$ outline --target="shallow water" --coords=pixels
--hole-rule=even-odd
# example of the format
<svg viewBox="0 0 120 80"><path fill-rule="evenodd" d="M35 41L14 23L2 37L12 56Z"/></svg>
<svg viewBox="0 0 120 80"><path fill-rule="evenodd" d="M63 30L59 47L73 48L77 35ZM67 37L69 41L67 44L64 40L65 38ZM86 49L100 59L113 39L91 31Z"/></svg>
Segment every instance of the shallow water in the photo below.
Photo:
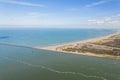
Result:
<svg viewBox="0 0 120 80"><path fill-rule="evenodd" d="M1 29L0 32L0 42L5 43L13 44L15 45L0 44L0 80L120 80L120 61L116 60L101 58L86 56L74 54L68 54L57 52L34 49L29 47L22 47L25 46L46 46L50 45L63 43L75 41L83 40L96 37L101 36L107 35L115 32L117 30L105 29L10 29ZM20 46L14 46L16 45L22 45Z"/></svg>
<svg viewBox="0 0 120 80"><path fill-rule="evenodd" d="M91 38L102 36L114 33L117 30L113 29L115 30L111 29L42 29L38 28L40 29L0 29L0 42L7 43L15 44L19 45L28 46L47 46L51 45L56 44L66 43L76 41L85 40Z"/></svg>
<svg viewBox="0 0 120 80"><path fill-rule="evenodd" d="M69 54L57 52L50 51L40 50L35 49L26 47L21 47L3 44L0 44L0 80L120 80L120 62L119 60L115 60L102 58L93 57L80 55L74 54Z"/></svg>

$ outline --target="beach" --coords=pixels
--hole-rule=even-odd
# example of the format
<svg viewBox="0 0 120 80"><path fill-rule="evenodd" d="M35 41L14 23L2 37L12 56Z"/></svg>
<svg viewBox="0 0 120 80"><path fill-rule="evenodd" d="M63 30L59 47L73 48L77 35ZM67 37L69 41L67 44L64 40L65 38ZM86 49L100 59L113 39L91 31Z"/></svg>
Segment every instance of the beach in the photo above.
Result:
<svg viewBox="0 0 120 80"><path fill-rule="evenodd" d="M120 59L120 56L111 55L107 54L98 54L94 52L84 51L85 52L72 51L68 51L64 49L69 49L70 48L71 49L77 45L79 44L80 45L87 45L95 43L105 43L109 42L113 39L117 39L113 37L116 36L120 35L120 32L116 32L116 33L101 37L89 39L88 40L84 40L75 42L67 43L56 45L49 46L43 47L38 47L40 46L34 47L38 49L48 50L60 52L67 53L77 54L89 56L102 57L116 59ZM120 49L119 47L116 49ZM112 48L111 45L110 48ZM104 49L104 46L103 47ZM106 46L105 47L106 49Z"/></svg>

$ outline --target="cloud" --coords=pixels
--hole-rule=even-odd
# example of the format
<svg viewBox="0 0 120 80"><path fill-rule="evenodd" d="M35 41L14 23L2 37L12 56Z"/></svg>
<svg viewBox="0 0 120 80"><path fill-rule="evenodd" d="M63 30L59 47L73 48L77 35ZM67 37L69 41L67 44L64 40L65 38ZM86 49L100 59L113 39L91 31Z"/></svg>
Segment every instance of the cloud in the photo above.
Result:
<svg viewBox="0 0 120 80"><path fill-rule="evenodd" d="M86 7L88 8L101 5L110 1L112 0L100 0L102 1L94 2L85 6Z"/></svg>
<svg viewBox="0 0 120 80"><path fill-rule="evenodd" d="M80 11L80 9L76 8L68 8L70 9L66 9L66 11Z"/></svg>
<svg viewBox="0 0 120 80"><path fill-rule="evenodd" d="M116 15L119 16L120 16L120 14Z"/></svg>
<svg viewBox="0 0 120 80"><path fill-rule="evenodd" d="M45 5L33 3L28 2L24 2L15 0L0 0L0 2L8 3L11 4L15 4L24 6L28 6L39 7L45 7Z"/></svg>
<svg viewBox="0 0 120 80"><path fill-rule="evenodd" d="M88 22L92 23L90 24L95 24L100 25L105 23L105 21L103 20L88 20Z"/></svg>
<svg viewBox="0 0 120 80"><path fill-rule="evenodd" d="M62 26L66 27L69 26L67 27L74 26L72 27L78 26L82 24L82 21L80 24L80 19L77 19L72 17L62 16L57 14L51 13L34 12L30 12L22 14L18 15L15 15L13 14L8 17L9 16L4 16L0 18L0 25L9 25L7 26L12 25L17 25L21 26L19 25L30 26L28 25L33 26L37 26L35 25L40 26L44 27L42 26L46 26L50 27L53 26L57 27L57 26L61 27Z"/></svg>
<svg viewBox="0 0 120 80"><path fill-rule="evenodd" d="M50 20L48 20L50 18L48 17L52 15L48 13L36 12L28 12L28 13L17 15L11 15L8 17L6 16L2 17L1 15L0 24L1 25L46 25L44 24L48 21L50 22Z"/></svg>
<svg viewBox="0 0 120 80"><path fill-rule="evenodd" d="M111 17L107 17L103 20L105 21L109 21L113 19Z"/></svg>
<svg viewBox="0 0 120 80"><path fill-rule="evenodd" d="M95 19L88 20L88 23L92 25L100 25L109 26L120 27L120 18L119 14L109 17L107 17L100 19L95 20Z"/></svg>
<svg viewBox="0 0 120 80"><path fill-rule="evenodd" d="M30 12L30 14L29 12L27 16L36 17L46 17L50 15L47 13L35 12Z"/></svg>

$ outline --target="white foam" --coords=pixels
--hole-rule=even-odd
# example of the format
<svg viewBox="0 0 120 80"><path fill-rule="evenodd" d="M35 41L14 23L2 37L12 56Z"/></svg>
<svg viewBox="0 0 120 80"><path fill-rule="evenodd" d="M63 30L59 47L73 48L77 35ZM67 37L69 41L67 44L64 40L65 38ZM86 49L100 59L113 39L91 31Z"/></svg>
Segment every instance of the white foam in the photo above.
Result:
<svg viewBox="0 0 120 80"><path fill-rule="evenodd" d="M8 60L12 60L26 65L33 67L39 67L43 69L45 69L49 71L54 72L60 74L70 74L83 76L83 77L96 78L103 80L107 80L107 79L103 77L93 76L87 75L82 73L72 72L65 72L54 69L47 67L39 65L34 65L21 60L14 59L7 57L1 57Z"/></svg>

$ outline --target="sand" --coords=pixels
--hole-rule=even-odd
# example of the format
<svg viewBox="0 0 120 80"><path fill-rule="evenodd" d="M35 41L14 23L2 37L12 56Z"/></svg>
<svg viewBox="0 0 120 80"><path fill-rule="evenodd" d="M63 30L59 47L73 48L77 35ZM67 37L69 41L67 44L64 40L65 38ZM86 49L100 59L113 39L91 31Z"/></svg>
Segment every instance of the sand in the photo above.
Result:
<svg viewBox="0 0 120 80"><path fill-rule="evenodd" d="M74 42L61 44L57 45L48 46L44 47L38 47L40 46L34 47L38 49L48 50L60 52L67 53L77 54L89 56L102 57L116 59L120 59L120 57L119 56L115 56L104 54L97 54L88 52L82 53L76 52L64 51L60 49L59 50L56 48L66 46L70 47L68 46L72 45L72 46L77 44L80 43L78 44L87 43L93 43L99 41L103 41L103 40L108 38L117 34L120 34L120 32L117 32L117 33L105 36L97 38L90 39L81 41Z"/></svg>

